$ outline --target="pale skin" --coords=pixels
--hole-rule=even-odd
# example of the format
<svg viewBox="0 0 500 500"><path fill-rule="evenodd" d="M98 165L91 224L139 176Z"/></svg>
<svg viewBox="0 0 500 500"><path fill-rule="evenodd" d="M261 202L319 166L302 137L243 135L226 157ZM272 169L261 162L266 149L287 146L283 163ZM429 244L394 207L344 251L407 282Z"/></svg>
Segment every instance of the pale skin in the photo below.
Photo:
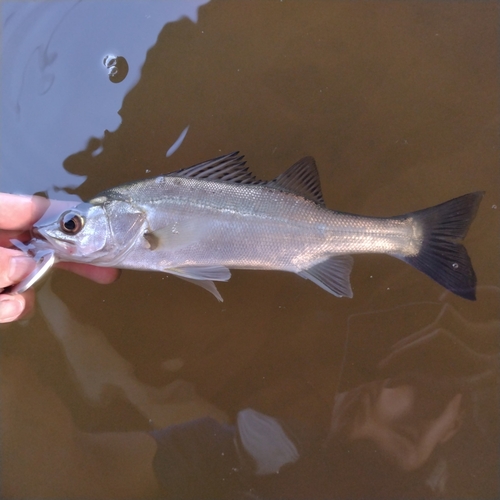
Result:
<svg viewBox="0 0 500 500"><path fill-rule="evenodd" d="M20 357L0 355L0 424L2 449L1 498L79 498L108 499L157 498L162 495L152 467L157 444L146 432L86 433L76 426L68 409L51 388L43 384L29 363ZM380 449L391 455L402 469L409 471L417 469L426 462L436 447L452 438L460 428L462 417L460 393L450 400L441 415L416 427L403 429L401 425L414 408L415 393L412 387L406 385L390 388L382 387L371 403L367 398L363 415L357 415L350 439L366 438L374 441ZM29 227L46 211L49 202L43 198L19 196L0 193L0 290L22 280L34 267L34 262L20 251L10 247L10 238L27 239ZM35 298L33 290L17 295L0 294L0 322L8 323L25 317L33 307ZM73 263L59 263L58 267L69 270L103 284L113 282L118 276L118 270ZM383 380L372 384L383 384Z"/></svg>

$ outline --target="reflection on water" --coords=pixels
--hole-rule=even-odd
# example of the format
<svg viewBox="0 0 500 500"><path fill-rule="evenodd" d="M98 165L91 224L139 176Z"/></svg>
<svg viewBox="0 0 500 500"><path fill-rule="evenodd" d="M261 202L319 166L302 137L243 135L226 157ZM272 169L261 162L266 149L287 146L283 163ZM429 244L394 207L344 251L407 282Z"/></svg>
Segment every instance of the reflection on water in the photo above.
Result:
<svg viewBox="0 0 500 500"><path fill-rule="evenodd" d="M223 412L197 397L193 384L178 379L163 387L151 387L142 383L135 377L133 367L110 346L102 332L79 324L72 318L68 309L46 284L37 294L41 311L51 332L60 342L72 374L90 404L102 404L106 399L106 394L119 394L132 404L148 421L151 427L162 427L203 416L210 416L222 421L226 419Z"/></svg>
<svg viewBox="0 0 500 500"><path fill-rule="evenodd" d="M3 493L19 497L145 497L153 482L151 463L173 498L190 497L299 498L392 497L497 497L498 271L498 221L497 136L497 5L492 3L434 3L266 2L213 1L199 8L197 2L68 2L3 5L2 114L2 190L86 199L118 183L172 171L233 150L241 149L258 178L273 178L305 154L316 156L326 204L346 212L383 216L429 206L470 191L486 189L486 195L466 241L480 284L476 302L470 303L453 296L406 265L382 256L356 256L352 279L354 300L338 299L288 273L234 272L234 279L219 288L226 301L219 305L204 291L157 273L124 272L118 283L105 287L57 270L38 293L38 311L31 319L1 328ZM130 72L120 84L111 85L102 62L109 53L126 57ZM153 428L160 447L153 461L156 446L146 433ZM95 481L96 470L116 482ZM72 467L72 456L79 456L79 467Z"/></svg>
<svg viewBox="0 0 500 500"><path fill-rule="evenodd" d="M369 439L394 459L401 468L408 471L419 470L420 478L436 493L459 497L463 490L479 495L480 489L485 496L497 486L495 476L489 477L485 472L490 461L496 462L496 448L498 444L498 336L500 322L497 318L478 321L477 313L479 308L458 307L447 291L437 303L417 303L405 305L396 309L363 314L350 319L350 341L344 364L345 370L341 378L344 390L337 395L333 412L331 438L341 435L354 439ZM402 337L400 329L403 323L390 321L399 314L407 318L414 317L412 311L434 313L434 319L418 331ZM484 305L499 301L499 287L478 287L478 301ZM467 485L460 470L468 460L467 474L481 479L473 488ZM370 317L372 328L367 329L366 315ZM377 327L384 328L378 335L373 335Z"/></svg>

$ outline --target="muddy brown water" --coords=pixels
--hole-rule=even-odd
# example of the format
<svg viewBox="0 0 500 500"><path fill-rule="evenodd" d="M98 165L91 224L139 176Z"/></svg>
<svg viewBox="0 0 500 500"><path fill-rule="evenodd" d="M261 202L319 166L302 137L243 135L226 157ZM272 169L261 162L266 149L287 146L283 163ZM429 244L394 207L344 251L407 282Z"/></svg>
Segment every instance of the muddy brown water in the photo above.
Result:
<svg viewBox="0 0 500 500"><path fill-rule="evenodd" d="M295 275L276 272L233 271L231 281L219 285L223 304L200 288L159 273L124 271L117 282L105 287L57 269L37 293L38 307L31 319L1 327L2 356L26 359L41 381L61 399L79 428L88 432L146 430L207 415L233 423L239 411L248 407L284 420L292 419L320 434L328 432L335 396L373 381L401 377L408 372L426 375L431 385L442 376L467 385L471 402L462 411L475 416L431 460L448 464L448 475L433 489L451 497L494 498L499 494L497 480L498 407L486 394L496 394L499 317L498 223L500 210L498 156L498 5L494 2L436 2L214 1L205 4L148 2L39 2L36 10L28 10L20 4L2 5L4 29L2 84L2 160L0 179L2 191L25 193L44 192L54 199L88 199L99 191L121 183L176 170L234 150L242 151L256 176L271 180L304 155L315 156L327 206L335 210L377 216L395 215L430 206L471 191L487 191L465 242L478 278L477 302L469 302L454 296L408 265L383 255L356 256L351 278L354 299L338 299ZM102 62L109 53L126 58L130 71L123 81L113 85ZM305 492L315 475L297 475ZM29 475L29 463L17 460L18 473ZM36 415L27 398L20 410ZM174 152L172 146L188 126L187 134ZM84 43L92 25L92 40Z"/></svg>

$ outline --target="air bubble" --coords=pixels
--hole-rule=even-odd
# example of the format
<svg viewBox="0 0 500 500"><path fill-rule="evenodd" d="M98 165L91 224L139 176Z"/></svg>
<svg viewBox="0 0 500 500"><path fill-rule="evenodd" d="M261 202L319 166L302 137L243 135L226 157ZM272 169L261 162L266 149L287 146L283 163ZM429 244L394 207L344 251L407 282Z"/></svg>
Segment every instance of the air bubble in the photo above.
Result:
<svg viewBox="0 0 500 500"><path fill-rule="evenodd" d="M459 268L459 264L455 262L455 263L452 264L452 266L454 269L458 269Z"/></svg>
<svg viewBox="0 0 500 500"><path fill-rule="evenodd" d="M108 69L109 80L113 83L119 83L123 81L126 77L128 73L129 69L128 63L124 57L112 55L111 54L104 57L103 61L103 65Z"/></svg>
<svg viewBox="0 0 500 500"><path fill-rule="evenodd" d="M105 56L103 63L105 67L110 68L116 65L116 56L112 55Z"/></svg>

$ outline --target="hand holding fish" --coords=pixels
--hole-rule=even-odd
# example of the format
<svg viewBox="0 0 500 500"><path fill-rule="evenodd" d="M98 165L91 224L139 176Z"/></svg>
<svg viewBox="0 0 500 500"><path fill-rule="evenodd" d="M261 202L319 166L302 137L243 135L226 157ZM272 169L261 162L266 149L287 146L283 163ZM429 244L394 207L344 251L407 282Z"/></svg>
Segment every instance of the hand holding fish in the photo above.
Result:
<svg viewBox="0 0 500 500"><path fill-rule="evenodd" d="M0 292L5 288L19 282L35 269L35 261L20 250L12 249L11 239L26 239L34 222L40 219L51 203L44 198L36 196L22 196L0 193ZM27 290L26 292L12 295L8 294L0 294L0 323L10 322L19 319L30 311L34 304L34 290ZM68 262L60 262L57 266L89 278L99 283L110 283L118 277L118 270L104 267L97 267L87 264Z"/></svg>

